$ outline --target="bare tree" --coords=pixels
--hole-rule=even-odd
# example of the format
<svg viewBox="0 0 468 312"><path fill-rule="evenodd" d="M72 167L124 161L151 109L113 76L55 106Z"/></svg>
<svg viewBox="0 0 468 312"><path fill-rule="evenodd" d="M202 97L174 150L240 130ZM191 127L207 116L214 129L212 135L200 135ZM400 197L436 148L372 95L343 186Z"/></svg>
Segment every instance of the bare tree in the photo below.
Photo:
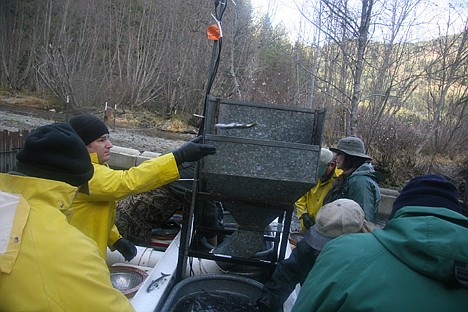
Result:
<svg viewBox="0 0 468 312"><path fill-rule="evenodd" d="M102 40L105 31L102 25L106 22L95 12L100 12L105 9L98 4L92 6L87 0L55 2L51 0L48 4L48 9L43 18L43 28L44 39L41 48L37 50L36 69L43 81L58 98L63 102L70 98L71 108L75 110L80 110L85 107L95 107L100 104L104 106L105 95L102 89L105 84L106 75L101 72L107 68L102 66L102 61L101 57L103 48L108 41Z"/></svg>
<svg viewBox="0 0 468 312"><path fill-rule="evenodd" d="M323 6L320 6L316 16L306 16L307 20L319 29L320 33L324 35L326 39L320 49L320 54L322 61L322 68L312 70L314 84L323 94L322 99L327 98L330 103L326 105L332 112L343 128L335 131L348 135L356 134L357 116L357 111L362 89L361 82L365 64L364 60L368 39L374 0L362 0L360 9L356 11L350 7L348 1L340 1L322 0ZM316 59L313 63L317 67L320 61Z"/></svg>
<svg viewBox="0 0 468 312"><path fill-rule="evenodd" d="M372 13L372 9L374 4L374 0L362 0L362 4L360 22L357 39L358 43L353 85L353 92L351 100L350 123L346 132L347 135L355 135L357 131L357 125L358 119L357 112L361 94L361 79L364 68L364 58L365 52L368 42L368 36Z"/></svg>
<svg viewBox="0 0 468 312"><path fill-rule="evenodd" d="M373 121L365 130L360 126L361 131L365 131L366 145L372 150L377 133L381 134L378 128L382 126L382 118L389 114L394 115L401 109L417 86L423 71L418 67L418 63L414 61L418 57L414 50L415 45L407 44L412 24L416 22L412 17L421 0L407 1L394 0L383 3L378 13L379 19L377 41L368 45L366 68L364 78L367 82L363 90L364 94L361 101L367 105L362 106L365 113L363 117Z"/></svg>
<svg viewBox="0 0 468 312"><path fill-rule="evenodd" d="M36 86L32 77L34 77L33 70L35 56L34 52L37 48L40 42L40 30L39 26L40 20L41 4L33 1L17 1L5 0L0 2L0 85L6 88L17 92L25 89L34 90ZM30 16L34 18L27 18Z"/></svg>
<svg viewBox="0 0 468 312"><path fill-rule="evenodd" d="M466 111L464 107L466 100L460 100L465 98L467 93L467 85L463 82L466 78L468 63L468 19L465 19L465 30L458 34L441 36L435 40L432 46L432 52L433 58L429 60L425 66L427 91L426 110L430 126L426 133L424 142L418 147L418 153L421 152L428 142L432 142L432 148L434 151L434 156L441 152L441 148L445 145L442 141L441 131L444 126L447 126L455 120L464 120L464 115ZM443 137L444 141L453 136ZM459 105L463 105L461 110ZM455 121L455 125L460 124Z"/></svg>

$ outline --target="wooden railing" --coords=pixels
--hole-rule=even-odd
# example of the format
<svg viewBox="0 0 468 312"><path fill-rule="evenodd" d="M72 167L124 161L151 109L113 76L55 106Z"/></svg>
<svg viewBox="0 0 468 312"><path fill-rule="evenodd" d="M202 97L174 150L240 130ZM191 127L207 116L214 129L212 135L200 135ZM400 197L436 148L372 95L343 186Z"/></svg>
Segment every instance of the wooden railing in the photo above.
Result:
<svg viewBox="0 0 468 312"><path fill-rule="evenodd" d="M15 169L16 163L16 155L19 150L23 147L24 141L29 132L28 130L22 130L15 132L11 132L7 130L3 130L0 134L0 172L4 173Z"/></svg>

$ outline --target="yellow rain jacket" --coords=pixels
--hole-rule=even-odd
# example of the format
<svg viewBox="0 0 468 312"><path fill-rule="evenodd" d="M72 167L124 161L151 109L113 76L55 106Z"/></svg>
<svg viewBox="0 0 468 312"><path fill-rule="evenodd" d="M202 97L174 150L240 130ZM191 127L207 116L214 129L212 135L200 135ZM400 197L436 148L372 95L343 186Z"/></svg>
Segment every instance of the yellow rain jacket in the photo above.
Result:
<svg viewBox="0 0 468 312"><path fill-rule="evenodd" d="M117 200L154 189L173 181L179 179L179 173L176 162L172 153L148 160L135 167L125 170L114 170L105 165L99 164L97 154L91 152L90 157L94 167L94 175L89 182L90 196L80 193L74 201L70 209L63 210L69 222L70 223L96 242L100 251L102 257L106 260L107 246L113 250L112 246L121 237L115 225L116 206Z"/></svg>
<svg viewBox="0 0 468 312"><path fill-rule="evenodd" d="M323 201L329 190L332 188L333 184L337 177L341 175L343 171L340 169L335 168L333 176L328 180L322 183L321 179L318 179L316 184L305 194L301 198L295 202L296 209L298 218L300 219L300 223L302 232L306 231L301 218L302 214L307 212L315 223L316 216L318 212L323 205Z"/></svg>
<svg viewBox="0 0 468 312"><path fill-rule="evenodd" d="M62 182L36 178L6 174L0 174L0 311L134 311L128 299L111 285L107 265L100 255L94 242L68 223L60 209L70 206L78 188Z"/></svg>

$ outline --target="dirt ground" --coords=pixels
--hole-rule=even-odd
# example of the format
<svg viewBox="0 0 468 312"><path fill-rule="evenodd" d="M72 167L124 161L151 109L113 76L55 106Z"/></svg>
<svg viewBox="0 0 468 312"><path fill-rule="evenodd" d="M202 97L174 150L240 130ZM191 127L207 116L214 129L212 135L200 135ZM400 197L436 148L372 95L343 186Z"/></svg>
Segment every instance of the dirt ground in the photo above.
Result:
<svg viewBox="0 0 468 312"><path fill-rule="evenodd" d="M193 134L179 133L164 131L156 128L138 128L140 129L125 127L117 124L115 127L111 124L109 128L111 141L116 146L138 149L140 152L147 151L165 153L172 151L187 141L195 137ZM28 106L21 106L9 104L0 101L0 130L16 131L25 129L30 130L46 124L65 121L66 117L64 114L43 110Z"/></svg>

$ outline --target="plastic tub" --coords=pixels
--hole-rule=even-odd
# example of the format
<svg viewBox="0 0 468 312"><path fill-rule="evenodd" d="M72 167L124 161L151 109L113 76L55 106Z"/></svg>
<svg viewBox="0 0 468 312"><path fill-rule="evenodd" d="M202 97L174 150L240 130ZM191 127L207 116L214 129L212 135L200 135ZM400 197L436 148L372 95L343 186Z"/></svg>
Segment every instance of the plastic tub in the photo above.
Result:
<svg viewBox="0 0 468 312"><path fill-rule="evenodd" d="M258 311L255 305L256 300L261 296L262 284L254 280L248 278L237 276L222 274L209 274L205 275L194 276L183 280L174 286L163 306L160 312L167 312L171 311L176 312L195 311L215 311L219 312L224 311Z"/></svg>

